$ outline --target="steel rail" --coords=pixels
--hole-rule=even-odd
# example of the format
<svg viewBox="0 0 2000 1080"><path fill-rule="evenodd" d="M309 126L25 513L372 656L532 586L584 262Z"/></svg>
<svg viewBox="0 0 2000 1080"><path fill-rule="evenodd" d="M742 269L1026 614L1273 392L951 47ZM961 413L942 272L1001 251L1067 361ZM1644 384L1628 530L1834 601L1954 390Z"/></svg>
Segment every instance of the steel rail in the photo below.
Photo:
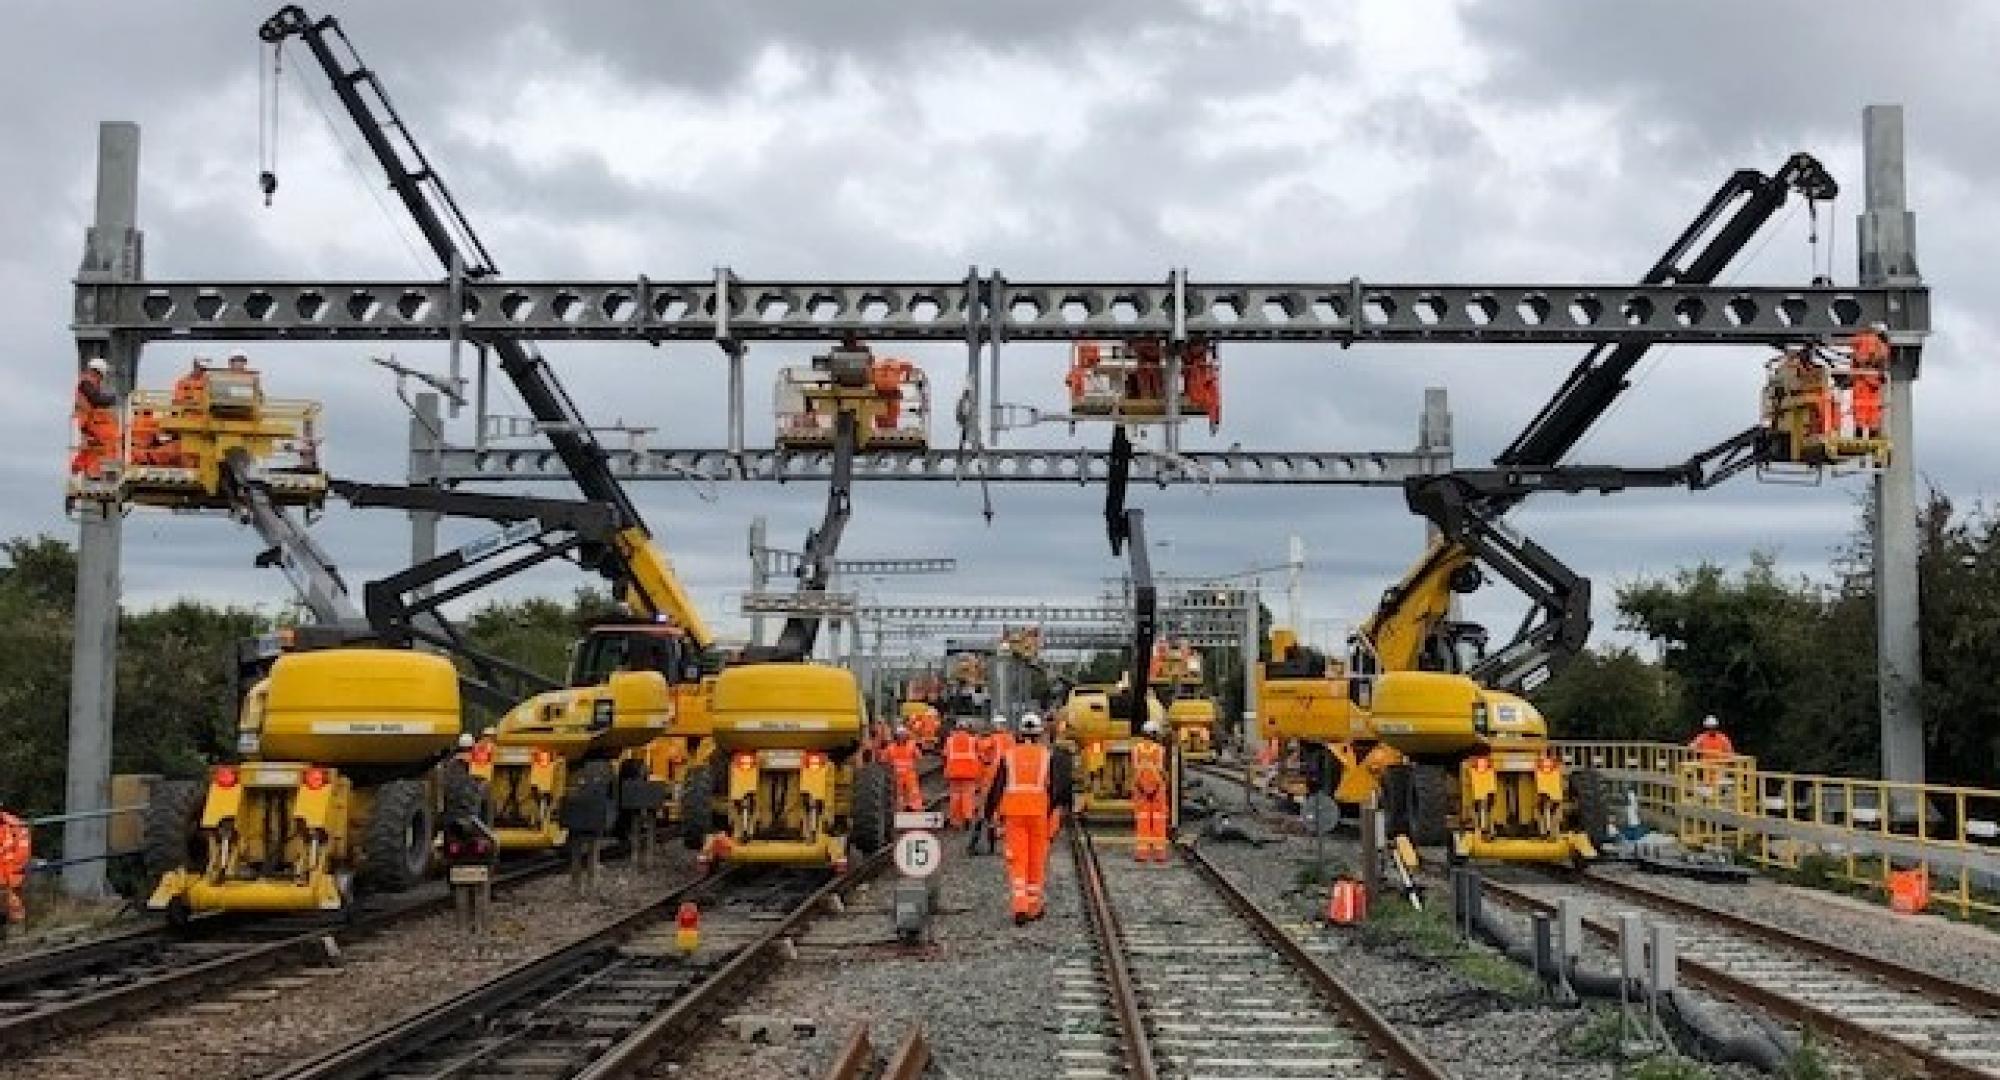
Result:
<svg viewBox="0 0 2000 1080"><path fill-rule="evenodd" d="M858 1026L837 1054L824 1075L824 1080L863 1080L872 1064L874 1051L870 1038L868 1025L864 1022Z"/></svg>
<svg viewBox="0 0 2000 1080"><path fill-rule="evenodd" d="M889 845L825 884L758 939L738 950L735 955L696 987L623 1038L571 1080L608 1080L628 1076L647 1068L666 1047L667 1042L717 1006L746 982L773 966L782 950L780 946L830 906L827 901L869 880L890 862L893 845Z"/></svg>
<svg viewBox="0 0 2000 1080"><path fill-rule="evenodd" d="M558 950L517 963L475 987L324 1054L271 1075L267 1080L352 1080L375 1075L397 1063L410 1048L424 1046L452 1029L477 1023L495 1009L510 1004L537 987L555 983L577 972L603 951L647 927L674 916L681 901L699 889L712 888L729 876L725 874L697 877Z"/></svg>
<svg viewBox="0 0 2000 1080"><path fill-rule="evenodd" d="M375 932L407 919L448 908L454 899L448 889L373 912L362 912L355 922L318 924L302 931L209 959L177 966L153 976L62 1001L0 1020L0 1052L16 1054L64 1037L75 1035L162 1003L191 998L217 986L240 986L247 976L301 963L323 952L323 938ZM504 870L495 883L504 887L540 877L563 867L562 861L551 859L525 863ZM80 953L78 971L95 966L95 958ZM162 942L171 939L162 931Z"/></svg>
<svg viewBox="0 0 2000 1080"><path fill-rule="evenodd" d="M882 1080L919 1080L928 1068L932 1055L921 1026L913 1025L898 1048L885 1065L882 1072Z"/></svg>
<svg viewBox="0 0 2000 1080"><path fill-rule="evenodd" d="M1256 932L1310 981L1319 994L1365 1037L1387 1062L1410 1080L1448 1080L1450 1074L1404 1036L1400 1030L1332 972L1280 926L1203 854L1192 846L1181 844L1178 851Z"/></svg>
<svg viewBox="0 0 2000 1080"><path fill-rule="evenodd" d="M1144 1025L1136 988L1126 961L1116 914L1111 905L1088 829L1079 821L1071 824L1071 846L1087 916L1095 934L1105 971L1107 987L1123 1036L1121 1047L1129 1080L1156 1080L1158 1074L1149 1038Z"/></svg>
<svg viewBox="0 0 2000 1080"><path fill-rule="evenodd" d="M1652 890L1620 883L1608 885L1604 878L1593 875L1568 881L1636 903L1651 904L1692 920L1709 922L1762 943L1806 954L1858 972L1868 978L1893 987L1910 990L1975 1015L1995 1016L1998 994L1864 954L1691 901L1666 897ZM1865 1054L1915 1063L1926 1076L1954 1080L1990 1080L1999 1073L1970 1066L1887 1030L1850 1019L1832 1009L1771 988L1683 953L1677 957L1679 970L1691 981L1724 997L1742 1001L1834 1037ZM1558 905L1513 886L1488 880L1483 883L1486 892L1515 907L1553 915ZM1584 930L1603 941L1616 942L1617 930L1598 919L1585 917Z"/></svg>

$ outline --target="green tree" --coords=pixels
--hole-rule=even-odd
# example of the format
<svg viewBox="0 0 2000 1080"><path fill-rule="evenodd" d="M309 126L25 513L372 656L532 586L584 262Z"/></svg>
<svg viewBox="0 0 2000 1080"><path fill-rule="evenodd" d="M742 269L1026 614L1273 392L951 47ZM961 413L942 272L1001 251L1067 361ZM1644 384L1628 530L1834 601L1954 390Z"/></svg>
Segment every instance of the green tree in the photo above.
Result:
<svg viewBox="0 0 2000 1080"><path fill-rule="evenodd" d="M1566 739L1676 741L1683 739L1680 678L1674 673L1646 659L1630 648L1615 647L1603 650L1586 650L1556 677L1537 689L1533 696L1557 736Z"/></svg>

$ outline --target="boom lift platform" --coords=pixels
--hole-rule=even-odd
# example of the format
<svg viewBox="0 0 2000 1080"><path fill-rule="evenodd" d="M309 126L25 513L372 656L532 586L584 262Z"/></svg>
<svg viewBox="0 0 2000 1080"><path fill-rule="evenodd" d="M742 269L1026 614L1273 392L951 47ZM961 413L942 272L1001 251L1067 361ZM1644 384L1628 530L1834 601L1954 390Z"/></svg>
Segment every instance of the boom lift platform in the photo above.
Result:
<svg viewBox="0 0 2000 1080"><path fill-rule="evenodd" d="M813 359L809 367L788 367L780 370L774 398L777 423L777 445L780 450L824 450L834 448L836 417L847 412L856 418L855 448L924 449L928 444L930 402L928 382L921 368L905 360L875 357L866 346L851 340Z"/></svg>
<svg viewBox="0 0 2000 1080"><path fill-rule="evenodd" d="M1065 382L1069 393L1071 418L1111 418L1124 422L1164 421L1172 411L1184 415L1206 415L1212 433L1220 427L1221 401L1217 345L1196 339L1183 346L1177 369L1170 361L1171 344L1156 338L1137 338L1125 341L1074 343ZM1179 396L1178 409L1169 410L1170 397ZM1168 382L1178 382L1170 395Z"/></svg>
<svg viewBox="0 0 2000 1080"><path fill-rule="evenodd" d="M237 477L254 476L264 494L275 505L316 509L324 502L328 479L319 462L319 404L310 401L265 398L259 373L238 357L222 368L197 359L169 392L137 390L125 401L121 461L111 468L73 469L68 482L68 500L141 505L180 510L230 510L238 506L229 489L232 471Z"/></svg>

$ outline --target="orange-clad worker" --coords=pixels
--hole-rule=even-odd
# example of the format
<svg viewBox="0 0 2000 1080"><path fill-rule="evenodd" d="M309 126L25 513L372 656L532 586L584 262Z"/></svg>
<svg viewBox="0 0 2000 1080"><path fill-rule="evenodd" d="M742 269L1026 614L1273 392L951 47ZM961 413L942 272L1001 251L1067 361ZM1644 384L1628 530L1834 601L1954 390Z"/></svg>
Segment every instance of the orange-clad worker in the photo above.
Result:
<svg viewBox="0 0 2000 1080"><path fill-rule="evenodd" d="M8 927L26 923L26 910L23 896L26 874L32 859L32 833L25 820L6 810L0 808L0 894L4 894L4 919L0 919L0 936Z"/></svg>
<svg viewBox="0 0 2000 1080"><path fill-rule="evenodd" d="M1134 850L1136 860L1143 862L1152 859L1162 862L1168 861L1167 840L1168 807L1167 752L1164 742L1165 730L1158 720L1148 720L1143 727L1143 736L1131 749L1132 797L1136 834Z"/></svg>
<svg viewBox="0 0 2000 1080"><path fill-rule="evenodd" d="M941 713L933 706L927 705L918 719L920 726L917 731L917 738L921 750L926 753L935 753L938 749L942 722Z"/></svg>
<svg viewBox="0 0 2000 1080"><path fill-rule="evenodd" d="M943 757L943 773L949 789L949 826L955 828L970 824L977 812L975 802L982 771L976 738L966 726L957 726L945 741Z"/></svg>
<svg viewBox="0 0 2000 1080"><path fill-rule="evenodd" d="M1720 722L1716 716L1708 715L1702 722L1702 730L1688 744L1704 758L1718 758L1732 756L1736 753L1733 743L1729 736L1721 730Z"/></svg>
<svg viewBox="0 0 2000 1080"><path fill-rule="evenodd" d="M1875 323L1867 331L1855 334L1851 344L1852 370L1852 409L1857 435L1873 437L1882 427L1882 389L1890 358L1890 351L1885 324Z"/></svg>
<svg viewBox="0 0 2000 1080"><path fill-rule="evenodd" d="M120 454L120 425L116 411L117 399L112 389L106 385L110 371L109 363L100 357L88 361L76 385L73 403L73 418L78 430L78 448L71 461L71 472L95 478L100 477L107 462L117 464Z"/></svg>
<svg viewBox="0 0 2000 1080"><path fill-rule="evenodd" d="M1011 888L1011 909L1016 926L1041 918L1044 913L1046 867L1051 838L1073 801L1072 766L1067 751L1047 745L1041 718L1032 712L1022 715L1016 732L1020 742L1003 756L985 811L1004 822L1003 840Z"/></svg>
<svg viewBox="0 0 2000 1080"><path fill-rule="evenodd" d="M908 727L899 725L895 730L894 739L884 751L883 757L892 765L902 809L910 811L921 811L924 805L917 774L919 752Z"/></svg>

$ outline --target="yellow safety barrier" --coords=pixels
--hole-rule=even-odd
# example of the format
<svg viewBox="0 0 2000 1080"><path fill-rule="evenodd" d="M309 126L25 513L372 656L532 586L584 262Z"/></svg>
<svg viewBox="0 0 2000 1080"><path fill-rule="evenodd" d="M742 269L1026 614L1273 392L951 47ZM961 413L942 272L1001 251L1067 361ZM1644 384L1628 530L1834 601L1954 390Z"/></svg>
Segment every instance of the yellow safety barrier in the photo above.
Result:
<svg viewBox="0 0 2000 1080"><path fill-rule="evenodd" d="M1556 744L1567 766L1597 769L1615 789L1635 792L1641 817L1656 828L1676 833L1689 848L1726 848L1750 863L1794 872L1811 865L1832 878L1889 893L1890 874L1920 868L1930 884L1929 901L1969 918L1974 912L2000 916L2000 789L1907 783L1762 770L1749 756L1705 757L1686 746L1659 743L1563 741Z"/></svg>

